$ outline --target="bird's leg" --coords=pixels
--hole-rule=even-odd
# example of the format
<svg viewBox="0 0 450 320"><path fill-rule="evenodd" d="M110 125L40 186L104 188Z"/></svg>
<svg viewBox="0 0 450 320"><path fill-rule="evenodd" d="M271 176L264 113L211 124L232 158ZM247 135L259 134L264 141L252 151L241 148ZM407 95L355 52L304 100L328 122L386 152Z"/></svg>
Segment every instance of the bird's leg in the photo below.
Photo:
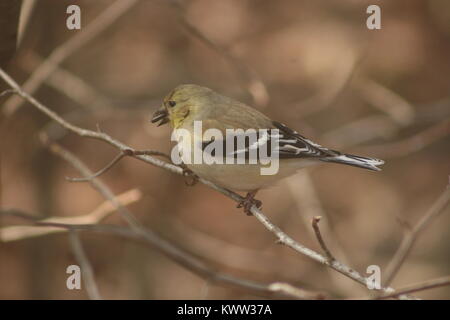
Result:
<svg viewBox="0 0 450 320"><path fill-rule="evenodd" d="M251 211L250 210L253 205L254 205L258 208L261 208L262 204L262 202L254 198L258 190L255 190L251 192L248 192L244 199L239 202L237 206L237 208L244 208L244 212L248 215L252 215Z"/></svg>
<svg viewBox="0 0 450 320"><path fill-rule="evenodd" d="M180 166L183 170L182 175L188 179L185 179L185 184L188 186L193 186L198 182L199 178L193 171L189 169L186 165L182 163Z"/></svg>

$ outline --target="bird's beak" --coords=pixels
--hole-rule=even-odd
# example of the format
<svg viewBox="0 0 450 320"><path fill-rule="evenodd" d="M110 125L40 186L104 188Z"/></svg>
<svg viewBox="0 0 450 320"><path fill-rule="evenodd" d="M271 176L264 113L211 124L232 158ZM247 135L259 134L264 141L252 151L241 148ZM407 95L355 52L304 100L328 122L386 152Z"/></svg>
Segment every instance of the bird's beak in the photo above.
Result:
<svg viewBox="0 0 450 320"><path fill-rule="evenodd" d="M154 113L152 118L150 122L155 123L159 121L158 126L160 126L169 122L170 121L169 119L167 110L163 107L162 107Z"/></svg>

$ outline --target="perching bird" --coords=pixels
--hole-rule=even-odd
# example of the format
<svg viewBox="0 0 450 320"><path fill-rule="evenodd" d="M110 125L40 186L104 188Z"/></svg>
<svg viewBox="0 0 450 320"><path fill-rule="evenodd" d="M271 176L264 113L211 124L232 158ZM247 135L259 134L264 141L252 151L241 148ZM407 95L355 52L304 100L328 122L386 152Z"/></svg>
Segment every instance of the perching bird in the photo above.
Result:
<svg viewBox="0 0 450 320"><path fill-rule="evenodd" d="M346 154L320 146L284 125L269 118L260 112L240 102L220 94L208 88L191 84L179 85L164 98L163 106L153 115L152 122L159 122L158 126L169 122L173 129L186 129L194 137L200 139L201 143L196 145L191 141L183 141L177 145L182 153L188 151L192 156L195 150L206 151L208 146L214 139L208 138L206 141L204 135L198 136L194 129L194 121L201 121L203 133L208 129L218 129L227 140L227 129L256 129L275 129L279 135L275 135L278 145L279 169L277 173L272 175L261 175L261 168L267 166L260 163L254 164L244 164L196 163L185 163L188 169L198 176L225 188L237 191L247 191L247 196L237 207L244 207L245 212L249 215L252 205L261 206L261 202L253 198L258 190L269 186L278 180L293 174L298 170L309 165L325 162L344 164L376 171L381 170L377 167L385 162L377 159ZM233 155L243 153L248 157L251 149L260 148L262 143L269 144L267 139L263 141L259 135L256 143L247 143L244 147L240 146L241 150L235 149Z"/></svg>

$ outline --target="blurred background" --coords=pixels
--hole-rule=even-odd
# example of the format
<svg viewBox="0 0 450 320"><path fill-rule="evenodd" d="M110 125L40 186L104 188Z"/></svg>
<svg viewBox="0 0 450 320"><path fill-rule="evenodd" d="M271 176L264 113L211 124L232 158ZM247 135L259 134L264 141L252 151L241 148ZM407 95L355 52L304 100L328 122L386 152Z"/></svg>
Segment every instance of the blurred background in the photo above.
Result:
<svg viewBox="0 0 450 320"><path fill-rule="evenodd" d="M17 51L6 69L20 83L24 83L56 50L87 29L115 5L123 8L99 33L79 46L57 51L58 66L37 87L33 96L77 126L96 130L96 126L113 137L137 149L171 151L170 128L148 122L166 94L178 84L191 83L203 85L251 105L327 147L386 160L382 172L372 172L351 167L328 164L305 170L258 194L268 217L288 234L311 249L322 252L311 227L311 217L319 215L322 234L334 256L364 274L368 265L380 265L382 276L407 230L425 214L448 184L450 163L450 1L444 0L361 1L357 0L225 0L148 1L108 0L40 0L23 2ZM255 218L246 216L231 200L201 184L186 187L183 177L127 157L100 178L117 194L128 198L129 208L144 225L207 262L217 270L264 283L283 281L307 289L324 292L335 299L367 297L367 288L275 242L273 237ZM92 212L106 200L87 183L69 183L65 178L80 175L70 164L49 152L39 139L39 132L45 131L96 171L112 160L118 151L107 144L69 134L27 103L15 102L9 95L2 98L1 208L16 208L41 218L81 216ZM258 296L204 280L154 250L123 239L102 234L82 233L81 238L102 296L109 299L250 299ZM76 263L66 233L61 233L0 242L0 299L87 299L86 291L66 289L66 266ZM422 233L391 286L399 287L447 275L450 268L449 208ZM67 7L75 2L81 9L81 30L66 29ZM372 3L381 6L381 30L368 30L366 8ZM446 287L416 293L421 298L450 299L450 288ZM103 222L109 224L127 225L114 211ZM24 219L2 218L2 227L24 224Z"/></svg>

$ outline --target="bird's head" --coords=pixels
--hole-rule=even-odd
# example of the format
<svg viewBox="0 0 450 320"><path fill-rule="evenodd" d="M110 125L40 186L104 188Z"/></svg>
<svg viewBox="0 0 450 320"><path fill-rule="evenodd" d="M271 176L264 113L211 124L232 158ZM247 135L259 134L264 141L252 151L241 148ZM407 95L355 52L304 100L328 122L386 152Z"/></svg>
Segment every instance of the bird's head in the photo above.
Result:
<svg viewBox="0 0 450 320"><path fill-rule="evenodd" d="M163 105L155 112L151 121L154 123L159 122L158 126L162 125L169 122L173 128L178 128L187 117L194 112L198 113L201 108L207 107L208 104L203 103L213 92L211 89L193 84L185 84L177 87L173 90L164 98Z"/></svg>

